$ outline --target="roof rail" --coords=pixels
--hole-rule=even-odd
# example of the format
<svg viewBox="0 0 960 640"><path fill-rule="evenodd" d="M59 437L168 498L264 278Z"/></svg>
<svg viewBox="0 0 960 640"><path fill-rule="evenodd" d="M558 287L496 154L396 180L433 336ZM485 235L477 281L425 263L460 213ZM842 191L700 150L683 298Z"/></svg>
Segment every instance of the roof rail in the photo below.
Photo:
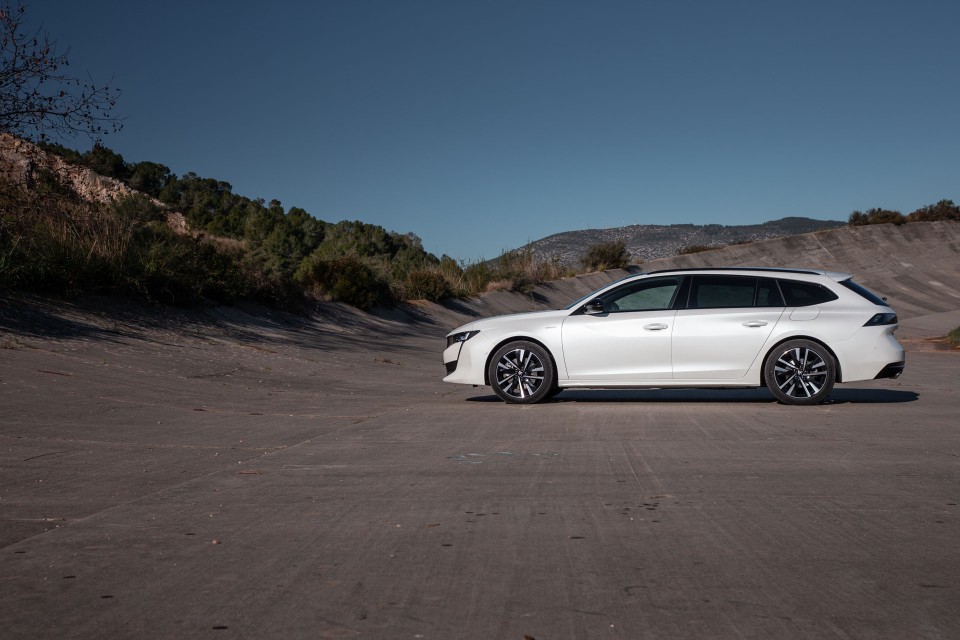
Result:
<svg viewBox="0 0 960 640"><path fill-rule="evenodd" d="M825 274L823 270L810 269L788 268L762 267L691 267L689 268L677 268L657 270L643 273L646 275L684 271L714 271L729 270L776 273L792 273L814 275L820 275Z"/></svg>

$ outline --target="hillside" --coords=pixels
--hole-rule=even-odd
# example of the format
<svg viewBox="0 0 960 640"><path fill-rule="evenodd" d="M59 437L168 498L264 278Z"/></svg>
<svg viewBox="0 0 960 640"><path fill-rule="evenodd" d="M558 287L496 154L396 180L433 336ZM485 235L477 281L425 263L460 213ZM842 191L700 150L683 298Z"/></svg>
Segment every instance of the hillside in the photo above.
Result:
<svg viewBox="0 0 960 640"><path fill-rule="evenodd" d="M6 134L0 137L0 187L15 224L0 228L0 287L72 295L83 293L116 293L176 304L253 300L289 309L313 305L315 301L338 300L363 308L392 305L403 300L474 296L493 289L527 290L578 268L585 248L596 241L624 237L636 261L671 255L690 245L714 246L793 234L835 223L793 218L752 226L694 225L640 226L559 234L535 243L533 252L514 252L488 263L459 264L451 258L427 253L415 233L402 234L358 221L324 222L298 207L284 208L278 200L253 199L234 193L230 183L189 173L179 177L163 164L146 161L132 163L100 144L84 154L53 144L38 145Z"/></svg>
<svg viewBox="0 0 960 640"><path fill-rule="evenodd" d="M461 297L431 311L444 325L467 317L560 306L625 273L613 271L552 281L557 272L535 272L537 264L459 266L450 258L439 259L425 252L413 234L402 235L359 222L323 223L297 208L284 211L276 200L268 205L233 194L228 184L191 175L179 178L153 162L130 165L108 150L100 148L127 181L104 176L8 135L0 135L0 181L33 189L41 199L22 198L8 189L1 204L15 212L0 228L0 288L72 295L95 293L133 295L170 303L255 301L275 306L303 309L323 301L339 300L363 308L390 306L404 300ZM840 222L786 218L758 225L644 225L556 234L531 244L533 258L555 256L574 265L591 243L621 239L645 270L668 267L745 265L813 267L854 272L862 282L889 297L904 318L953 313L960 305L958 222L917 222L849 227ZM144 169L157 170L165 176L143 195L129 186ZM241 234L225 241L210 230L229 218ZM692 245L729 245L719 249L677 256L677 250Z"/></svg>
<svg viewBox="0 0 960 640"><path fill-rule="evenodd" d="M250 300L288 309L303 309L321 300L340 300L359 307L388 305L407 298L448 295L449 286L439 258L426 251L416 234L403 234L358 221L324 222L298 207L284 208L278 200L267 201L234 194L230 183L188 173L179 177L163 165L149 161L130 163L101 144L82 154L58 145L37 144L3 133L0 143L0 288L72 296L87 293L119 294L186 306L213 301L220 303ZM461 275L452 259L447 259L454 280Z"/></svg>
<svg viewBox="0 0 960 640"><path fill-rule="evenodd" d="M633 225L622 227L599 229L588 229L558 233L533 242L527 245L538 259L557 258L564 266L577 267L587 247L600 242L623 241L634 264L677 255L684 247L699 246L719 247L795 235L845 226L846 222L814 219L802 217L787 217L778 220L752 225L731 225L713 224Z"/></svg>

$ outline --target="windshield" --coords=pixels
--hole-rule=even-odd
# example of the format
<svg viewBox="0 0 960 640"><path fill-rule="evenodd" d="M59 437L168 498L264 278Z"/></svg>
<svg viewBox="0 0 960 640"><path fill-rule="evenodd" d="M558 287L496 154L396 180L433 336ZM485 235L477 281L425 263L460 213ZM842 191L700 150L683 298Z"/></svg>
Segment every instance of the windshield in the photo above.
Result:
<svg viewBox="0 0 960 640"><path fill-rule="evenodd" d="M577 299L565 306L562 310L571 310L575 309L589 300L596 297L600 292L624 281L636 277L636 273L619 279L615 281L602 286L582 297Z"/></svg>

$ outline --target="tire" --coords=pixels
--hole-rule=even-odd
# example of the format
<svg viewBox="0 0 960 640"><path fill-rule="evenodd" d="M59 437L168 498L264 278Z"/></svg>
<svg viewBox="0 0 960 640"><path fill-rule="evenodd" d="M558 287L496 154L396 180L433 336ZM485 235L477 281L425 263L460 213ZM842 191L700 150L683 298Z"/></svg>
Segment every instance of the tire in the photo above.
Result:
<svg viewBox="0 0 960 640"><path fill-rule="evenodd" d="M768 356L764 366L764 382L779 402L790 405L813 405L821 403L829 396L836 380L836 364L831 354L822 344L808 340L798 339L785 342L777 346Z"/></svg>
<svg viewBox="0 0 960 640"><path fill-rule="evenodd" d="M488 377L494 392L507 403L516 404L530 404L538 402L550 396L551 391L556 387L556 371L549 353L540 345L527 341L515 341L504 345L495 352L488 367Z"/></svg>

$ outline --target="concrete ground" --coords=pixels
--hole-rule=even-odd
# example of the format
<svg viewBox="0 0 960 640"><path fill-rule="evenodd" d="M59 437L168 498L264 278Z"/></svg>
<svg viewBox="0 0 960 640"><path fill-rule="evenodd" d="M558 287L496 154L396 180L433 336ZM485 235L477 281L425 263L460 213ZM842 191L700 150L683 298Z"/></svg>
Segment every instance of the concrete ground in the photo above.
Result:
<svg viewBox="0 0 960 640"><path fill-rule="evenodd" d="M908 367L902 379L837 386L829 405L781 407L764 391L564 392L553 404L504 406L487 390L441 384L442 326L425 322L411 326L334 307L315 321L221 309L198 313L121 311L112 303L63 307L38 300L5 300L0 312L0 631L3 638L656 638L960 638L960 435L956 383L960 376L960 353L938 350L918 332L908 344Z"/></svg>

